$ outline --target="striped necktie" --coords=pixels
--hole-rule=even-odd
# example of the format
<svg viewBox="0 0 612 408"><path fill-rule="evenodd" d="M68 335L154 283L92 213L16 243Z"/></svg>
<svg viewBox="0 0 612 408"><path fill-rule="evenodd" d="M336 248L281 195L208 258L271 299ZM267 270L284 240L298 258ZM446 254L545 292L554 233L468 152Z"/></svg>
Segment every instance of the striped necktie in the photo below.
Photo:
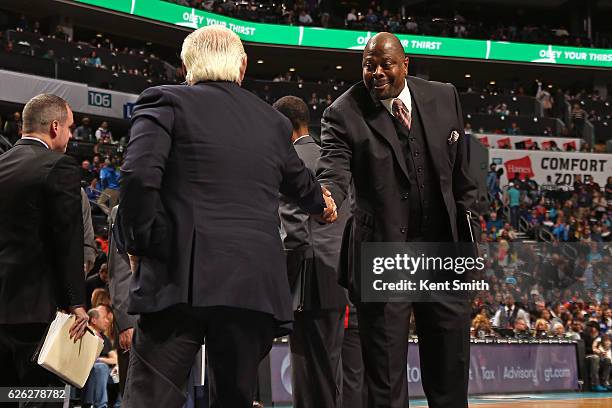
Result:
<svg viewBox="0 0 612 408"><path fill-rule="evenodd" d="M392 103L392 111L394 116L410 131L412 118L410 113L403 102L399 98L395 98Z"/></svg>

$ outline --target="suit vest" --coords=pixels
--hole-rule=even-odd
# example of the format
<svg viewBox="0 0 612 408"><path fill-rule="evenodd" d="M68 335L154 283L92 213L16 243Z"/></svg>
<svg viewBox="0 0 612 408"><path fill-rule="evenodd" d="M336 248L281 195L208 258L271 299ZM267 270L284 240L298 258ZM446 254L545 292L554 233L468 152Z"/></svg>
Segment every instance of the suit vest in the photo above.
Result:
<svg viewBox="0 0 612 408"><path fill-rule="evenodd" d="M413 99L411 129L409 130L393 117L394 126L401 145L404 158L408 172L409 186L409 205L408 240L417 240L427 242L452 241L452 234L445 205L440 189L440 184L429 151L419 111Z"/></svg>

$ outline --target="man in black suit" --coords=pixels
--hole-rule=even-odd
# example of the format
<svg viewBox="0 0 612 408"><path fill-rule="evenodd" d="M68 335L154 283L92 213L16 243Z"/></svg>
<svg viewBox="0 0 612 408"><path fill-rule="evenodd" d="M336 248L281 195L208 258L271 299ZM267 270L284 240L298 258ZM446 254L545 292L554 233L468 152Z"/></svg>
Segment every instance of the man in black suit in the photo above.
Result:
<svg viewBox="0 0 612 408"><path fill-rule="evenodd" d="M342 204L352 179L354 186L354 208L352 225L345 234L341 258L341 270L348 272L342 280L357 308L368 389L369 407L408 407L406 366L409 315L413 309L416 319L424 389L431 408L467 407L470 310L468 301L429 303L369 303L360 301L360 258L361 242L451 242L472 240L471 229L466 219L476 196L476 186L469 177L462 115L457 91L452 85L426 81L407 75L408 60L398 39L390 33L379 33L370 39L363 53L363 81L353 86L333 103L324 113L322 121L322 149L317 171L320 182L330 190L338 206Z"/></svg>
<svg viewBox="0 0 612 408"><path fill-rule="evenodd" d="M344 227L349 214L349 199L345 202L338 212L338 220L332 224L320 224L288 199L282 195L280 209L283 244L287 255L287 265L290 283L294 297L295 319L294 330L289 337L291 355L293 408L341 408L342 372L341 356L344 325L344 312L347 302L345 291L338 283L338 256ZM292 122L293 130L292 139L296 152L308 168L314 170L316 161L320 155L320 148L308 133L308 125L310 120L308 107L302 99L294 96L284 96L272 105Z"/></svg>
<svg viewBox="0 0 612 408"><path fill-rule="evenodd" d="M310 214L320 214L331 223L336 217L335 206L297 155L291 143L292 126L288 119L251 93L239 87L246 69L246 55L239 37L229 29L210 25L195 31L184 40L181 56L187 72L187 85L153 87L143 92L134 107L130 140L122 171L121 200L117 221L123 241L121 245L132 259L135 271L130 284L129 312L141 314L134 334L123 404L128 408L149 406L180 407L185 399L184 388L196 354L205 338L208 359L211 407L252 407L258 365L270 349L274 337L287 333L283 326L293 320L291 298L278 226L278 193L284 193Z"/></svg>
<svg viewBox="0 0 612 408"><path fill-rule="evenodd" d="M73 337L80 338L85 332L88 316L83 306L85 302L85 291L83 273L83 254L84 238L81 206L80 173L76 160L64 154L71 135L70 128L73 123L72 111L63 99L54 95L42 94L31 99L25 106L23 112L23 136L12 149L0 156L0 368L0 386L42 386L59 383L55 377L31 361L34 350L45 334L47 325L53 318L58 306L76 314L77 318L70 330Z"/></svg>

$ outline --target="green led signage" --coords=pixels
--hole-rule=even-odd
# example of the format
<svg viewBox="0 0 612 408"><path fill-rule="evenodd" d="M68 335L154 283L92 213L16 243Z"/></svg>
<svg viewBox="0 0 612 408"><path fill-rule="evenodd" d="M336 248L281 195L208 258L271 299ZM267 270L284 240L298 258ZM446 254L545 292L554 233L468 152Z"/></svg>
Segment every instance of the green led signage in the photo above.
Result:
<svg viewBox="0 0 612 408"><path fill-rule="evenodd" d="M74 0L79 2L193 29L211 25L223 25L234 31L245 41L255 43L322 48L341 50L362 50L374 32L357 31L257 23L244 21L159 0ZM612 67L612 50L520 43L409 35L398 35L408 55L424 55L475 59L584 66L607 68Z"/></svg>

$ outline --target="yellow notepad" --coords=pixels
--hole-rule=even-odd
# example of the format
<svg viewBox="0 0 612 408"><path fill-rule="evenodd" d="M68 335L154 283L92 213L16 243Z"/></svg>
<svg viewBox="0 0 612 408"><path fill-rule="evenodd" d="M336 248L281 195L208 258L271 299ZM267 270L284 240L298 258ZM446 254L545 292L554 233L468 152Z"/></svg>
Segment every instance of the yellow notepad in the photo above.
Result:
<svg viewBox="0 0 612 408"><path fill-rule="evenodd" d="M79 388L83 387L96 360L102 351L104 342L100 337L94 334L93 330L89 329L81 339L76 342L70 339L69 330L75 320L75 316L66 314L58 311L56 316L50 327L38 357L38 364L61 378L65 381Z"/></svg>

